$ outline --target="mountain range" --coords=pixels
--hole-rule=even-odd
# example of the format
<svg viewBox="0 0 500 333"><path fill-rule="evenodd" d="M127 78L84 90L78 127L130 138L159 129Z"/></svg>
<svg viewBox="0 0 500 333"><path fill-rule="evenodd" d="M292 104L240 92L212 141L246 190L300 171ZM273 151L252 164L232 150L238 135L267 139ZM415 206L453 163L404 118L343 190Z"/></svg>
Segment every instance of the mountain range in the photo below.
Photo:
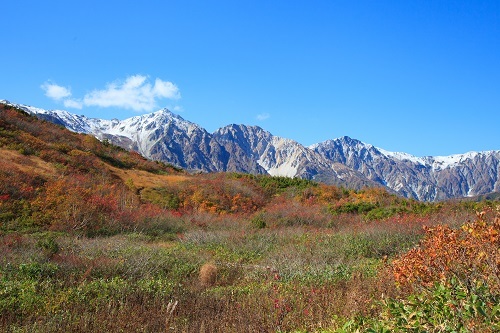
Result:
<svg viewBox="0 0 500 333"><path fill-rule="evenodd" d="M356 189L368 186L381 186L393 193L423 201L433 201L481 195L500 191L500 151L469 152L455 155L418 157L405 153L388 151L346 136L306 147L293 140L276 136L257 126L230 124L211 133L165 108L152 113L121 120L106 120L76 115L63 110L47 110L2 100L0 103L7 104L43 119L65 127L74 132L89 134L127 149L136 151L147 158L166 162L191 171L208 172L239 172L257 174L269 174L275 176L299 177Z"/></svg>

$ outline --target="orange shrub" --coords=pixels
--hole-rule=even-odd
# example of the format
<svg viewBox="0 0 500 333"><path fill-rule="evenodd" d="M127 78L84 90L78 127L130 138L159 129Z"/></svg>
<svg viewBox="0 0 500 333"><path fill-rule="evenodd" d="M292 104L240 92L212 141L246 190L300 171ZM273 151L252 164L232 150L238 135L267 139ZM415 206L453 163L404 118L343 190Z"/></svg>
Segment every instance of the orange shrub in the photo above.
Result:
<svg viewBox="0 0 500 333"><path fill-rule="evenodd" d="M438 281L445 282L451 278L455 278L468 288L472 288L479 283L487 284L491 290L500 291L500 212L490 209L477 214L477 219L473 222L466 223L461 228L455 229L448 226L424 227L426 235L417 248L411 250L393 262L393 270L394 276L399 285L411 289L423 287L428 288Z"/></svg>

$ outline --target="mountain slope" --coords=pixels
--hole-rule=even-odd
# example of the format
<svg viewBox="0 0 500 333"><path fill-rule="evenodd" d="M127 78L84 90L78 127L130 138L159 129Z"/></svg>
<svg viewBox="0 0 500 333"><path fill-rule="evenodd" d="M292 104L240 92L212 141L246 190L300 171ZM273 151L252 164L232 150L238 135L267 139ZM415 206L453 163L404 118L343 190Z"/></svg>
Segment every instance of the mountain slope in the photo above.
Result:
<svg viewBox="0 0 500 333"><path fill-rule="evenodd" d="M93 135L102 140L107 140L126 149L134 150L149 159L164 161L189 170L211 172L226 171L265 174L312 179L319 174L329 183L357 188L376 185L357 172L337 163L332 163L309 149L292 140L277 137L258 127L239 125L230 125L211 134L196 124L189 122L165 109L149 114L122 120L104 120L72 115L64 111L49 111L24 105L11 104L41 118L66 126L70 130Z"/></svg>
<svg viewBox="0 0 500 333"><path fill-rule="evenodd" d="M275 136L259 127L255 126L236 125L232 124L217 130L214 134L215 139L222 144L230 156L228 163L238 171L243 171L246 165L258 164L257 170L261 169L274 176L300 177L306 179L315 179L319 181L318 176L323 181L330 184L340 185L352 188L361 188L365 186L381 186L367 179L363 175L340 163L333 163L312 150L307 148L295 141Z"/></svg>
<svg viewBox="0 0 500 333"><path fill-rule="evenodd" d="M1 101L76 132L92 134L101 140L107 140L126 149L133 150L150 159L164 161L192 171L217 172L224 171L306 178L357 189L366 186L382 186L405 197L429 201L480 195L500 190L500 151L474 152L458 155L435 157L417 157L404 153L390 152L348 137L343 137L306 147L293 140L274 136L260 127L232 124L219 129L212 134L201 127L165 109L153 113L122 120L106 120L89 118L58 110L49 111L24 105L11 104L6 101Z"/></svg>

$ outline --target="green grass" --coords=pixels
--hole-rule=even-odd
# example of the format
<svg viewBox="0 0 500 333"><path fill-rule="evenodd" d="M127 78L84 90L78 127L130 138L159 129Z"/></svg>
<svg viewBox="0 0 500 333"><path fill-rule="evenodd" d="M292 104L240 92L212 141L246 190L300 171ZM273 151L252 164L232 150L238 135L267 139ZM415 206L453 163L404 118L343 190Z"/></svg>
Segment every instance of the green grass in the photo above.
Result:
<svg viewBox="0 0 500 333"><path fill-rule="evenodd" d="M227 322L236 327L252 327L256 330L270 331L298 329L318 330L320 323L331 323L335 316L343 317L357 311L350 303L351 296L358 293L361 298L370 299L369 290L377 288L375 281L385 255L391 256L405 250L418 240L419 234L411 230L390 231L366 226L363 230L335 232L330 228L310 229L299 226L256 229L248 221L231 219L215 221L207 228L192 227L186 220L179 219L176 224L179 229L186 231L172 238L152 237L149 231L91 238L79 237L64 233L7 234L2 237L3 250L8 253L0 263L0 314L2 318L0 326L9 331L36 331L45 332L80 331L99 331L102 326L111 331L163 331L168 301L178 300L179 304L171 324L178 331L194 332L198 329L223 330ZM208 262L214 263L218 268L215 286L202 287L198 280L200 266ZM359 310L364 311L369 307L365 305ZM345 293L352 288L354 294ZM357 286L361 281L365 286Z"/></svg>

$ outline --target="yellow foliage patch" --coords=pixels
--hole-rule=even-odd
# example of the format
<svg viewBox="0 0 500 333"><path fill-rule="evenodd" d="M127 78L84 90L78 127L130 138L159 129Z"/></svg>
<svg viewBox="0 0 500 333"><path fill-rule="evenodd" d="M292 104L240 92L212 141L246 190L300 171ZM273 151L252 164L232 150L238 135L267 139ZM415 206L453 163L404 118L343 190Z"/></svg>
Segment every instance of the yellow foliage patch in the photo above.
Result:
<svg viewBox="0 0 500 333"><path fill-rule="evenodd" d="M109 169L126 183L131 181L134 187L139 188L164 187L168 184L179 183L188 180L190 176L182 175L160 175L141 170L125 170L121 169L108 165Z"/></svg>
<svg viewBox="0 0 500 333"><path fill-rule="evenodd" d="M13 150L5 149L0 148L0 156L2 156L3 161L7 161L20 170L27 173L31 174L35 174L48 177L52 177L57 175L57 171L53 164L46 162L40 158L32 155L26 156L18 152Z"/></svg>

